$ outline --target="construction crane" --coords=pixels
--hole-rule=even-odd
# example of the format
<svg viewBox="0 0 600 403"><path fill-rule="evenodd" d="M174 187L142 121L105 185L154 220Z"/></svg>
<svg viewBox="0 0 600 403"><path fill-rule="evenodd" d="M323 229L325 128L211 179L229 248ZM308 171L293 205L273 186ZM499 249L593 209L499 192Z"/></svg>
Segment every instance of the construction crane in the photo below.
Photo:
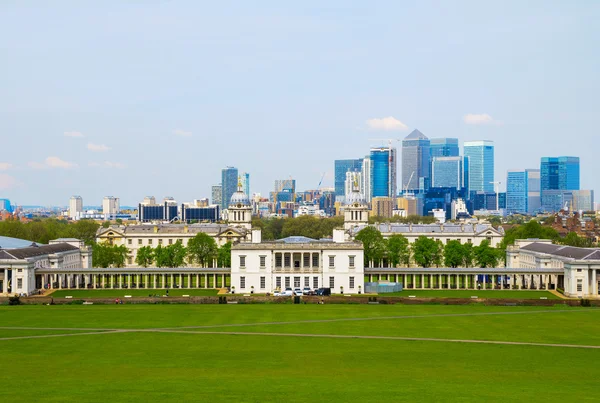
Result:
<svg viewBox="0 0 600 403"><path fill-rule="evenodd" d="M408 194L408 189L413 177L415 172L413 170L408 181L405 186L404 191L404 196L407 196Z"/></svg>
<svg viewBox="0 0 600 403"><path fill-rule="evenodd" d="M391 138L384 139L380 139L370 138L367 140L372 141L387 141L388 143L389 148L393 147L392 146L392 142L397 141L402 141L402 139L389 139Z"/></svg>
<svg viewBox="0 0 600 403"><path fill-rule="evenodd" d="M320 179L318 186L317 185L317 190L319 190L325 175L326 175L326 171L325 173L324 171Z"/></svg>

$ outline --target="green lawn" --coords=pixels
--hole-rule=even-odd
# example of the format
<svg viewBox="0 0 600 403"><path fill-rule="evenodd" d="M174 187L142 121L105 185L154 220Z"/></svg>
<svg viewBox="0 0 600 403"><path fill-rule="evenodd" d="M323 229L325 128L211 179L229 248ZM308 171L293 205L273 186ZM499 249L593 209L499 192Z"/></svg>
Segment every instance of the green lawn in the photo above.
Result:
<svg viewBox="0 0 600 403"><path fill-rule="evenodd" d="M548 299L561 299L561 298L548 291L540 291L518 290L513 291L509 290L413 290L407 289L400 292L379 294L379 296L392 296L407 297L413 295L417 297L455 298L470 298L474 296L481 298L516 299L540 299L540 297L545 297Z"/></svg>
<svg viewBox="0 0 600 403"><path fill-rule="evenodd" d="M369 335L376 336L484 340L589 345L600 346L600 309L565 307L509 307L418 305L104 305L74 306L0 306L0 345L3 363L11 363L0 376L3 401L28 402L39 398L51 402L209 401L218 402L326 401L330 402L465 401L576 401L597 400L595 380L600 376L600 349L398 340L285 336L285 334ZM11 335L38 335L42 332L5 329L19 326L79 328L134 329L139 331L62 337L1 340ZM279 333L274 335L193 333L207 331L216 332ZM183 333L153 332L157 328L179 328ZM311 321L303 323L273 323Z"/></svg>
<svg viewBox="0 0 600 403"><path fill-rule="evenodd" d="M161 296L166 295L166 289L117 289L95 290L79 290L57 290L51 294L52 297L61 298L67 296L71 296L75 298L122 298L126 295L145 297L157 295ZM218 290L214 289L169 289L169 296L180 296L184 295L197 296L217 296Z"/></svg>

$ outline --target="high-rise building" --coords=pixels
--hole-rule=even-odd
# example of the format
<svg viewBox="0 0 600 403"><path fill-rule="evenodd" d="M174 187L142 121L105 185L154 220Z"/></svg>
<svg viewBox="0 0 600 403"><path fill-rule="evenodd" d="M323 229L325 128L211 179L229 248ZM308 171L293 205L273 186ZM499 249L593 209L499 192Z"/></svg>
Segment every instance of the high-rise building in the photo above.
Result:
<svg viewBox="0 0 600 403"><path fill-rule="evenodd" d="M105 196L102 203L104 219L109 220L116 218L116 216L120 211L119 198L112 196Z"/></svg>
<svg viewBox="0 0 600 403"><path fill-rule="evenodd" d="M573 204L572 209L575 211L593 211L594 207L594 190L576 190L572 191L573 197Z"/></svg>
<svg viewBox="0 0 600 403"><path fill-rule="evenodd" d="M228 208L229 201L237 189L239 180L238 175L238 169L234 167L227 167L222 170L222 178L221 182L222 188L221 205L221 209L224 210Z"/></svg>
<svg viewBox="0 0 600 403"><path fill-rule="evenodd" d="M249 199L250 197L250 174L248 173L244 172L240 174L240 181L242 189L242 191L246 194Z"/></svg>
<svg viewBox="0 0 600 403"><path fill-rule="evenodd" d="M359 172L362 170L363 160L361 159L346 159L342 160L334 160L334 180L335 192L336 196L344 196L345 192L344 185L345 187L346 173L349 172Z"/></svg>
<svg viewBox="0 0 600 403"><path fill-rule="evenodd" d="M524 170L509 170L507 173L506 187L507 185L507 210L509 214L515 214L513 213L524 214L528 213L528 185L527 172Z"/></svg>
<svg viewBox="0 0 600 403"><path fill-rule="evenodd" d="M371 212L372 216L379 217L391 218L393 214L393 211L395 203L394 198L388 197L373 197L371 204L372 208L371 207Z"/></svg>
<svg viewBox="0 0 600 403"><path fill-rule="evenodd" d="M425 190L430 186L430 140L420 131L415 129L407 136L402 141L402 190L414 191Z"/></svg>
<svg viewBox="0 0 600 403"><path fill-rule="evenodd" d="M371 162L370 157L368 154L363 160L361 173L362 179L362 184L363 194L365 198L365 201L369 203L371 200L371 196L372 192L371 187Z"/></svg>
<svg viewBox="0 0 600 403"><path fill-rule="evenodd" d="M539 169L526 169L525 171L527 175L528 187L527 192L527 213L533 215L540 211L541 207L541 175Z"/></svg>
<svg viewBox="0 0 600 403"><path fill-rule="evenodd" d="M212 204L221 206L222 204L222 186L223 185L220 184L216 185L212 185L211 190L211 196Z"/></svg>
<svg viewBox="0 0 600 403"><path fill-rule="evenodd" d="M579 157L565 156L559 157L542 157L540 166L541 198L542 210L547 211L557 211L558 202L557 197L562 194L559 192L549 192L554 190L563 191L576 190L580 190L580 164Z"/></svg>
<svg viewBox="0 0 600 403"><path fill-rule="evenodd" d="M462 157L456 156L452 156L448 157L433 157L431 167L432 167L431 176L431 187L434 188L443 188L441 187L463 189L463 161Z"/></svg>
<svg viewBox="0 0 600 403"><path fill-rule="evenodd" d="M468 164L465 169L468 173L468 188L469 192L494 192L494 145L492 141L470 141L464 143L464 149L465 163Z"/></svg>
<svg viewBox="0 0 600 403"><path fill-rule="evenodd" d="M384 147L371 148L370 155L370 163L371 167L370 172L370 176L371 198L376 197L390 197L395 198L397 195L396 191L397 171L397 161L396 163L397 153L396 148Z"/></svg>
<svg viewBox="0 0 600 403"><path fill-rule="evenodd" d="M457 138L431 138L430 141L430 154L432 159L435 157L455 157L459 156L459 143Z"/></svg>
<svg viewBox="0 0 600 403"><path fill-rule="evenodd" d="M83 211L83 204L82 197L80 196L73 196L70 198L69 205L69 217L73 220L77 220Z"/></svg>

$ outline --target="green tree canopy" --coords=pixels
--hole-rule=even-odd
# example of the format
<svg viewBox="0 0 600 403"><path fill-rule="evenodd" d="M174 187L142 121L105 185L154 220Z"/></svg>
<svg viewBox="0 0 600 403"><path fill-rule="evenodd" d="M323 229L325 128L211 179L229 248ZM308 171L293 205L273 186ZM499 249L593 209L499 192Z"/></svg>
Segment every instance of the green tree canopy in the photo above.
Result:
<svg viewBox="0 0 600 403"><path fill-rule="evenodd" d="M592 239L585 237L580 236L574 232L570 232L563 238L558 238L557 242L564 245L579 247L592 247L593 243Z"/></svg>
<svg viewBox="0 0 600 403"><path fill-rule="evenodd" d="M196 262L203 266L205 266L211 262L217 255L217 245L214 239L210 236L204 233L198 233L195 237L189 240L187 250L190 262Z"/></svg>
<svg viewBox="0 0 600 403"><path fill-rule="evenodd" d="M92 247L92 260L94 267L106 268L111 267L115 267L119 268L124 267L128 252L126 245L110 245L106 243L95 243Z"/></svg>
<svg viewBox="0 0 600 403"><path fill-rule="evenodd" d="M441 245L434 240L425 236L420 236L412 245L413 257L414 261L421 267L430 267L435 264L439 264L441 256Z"/></svg>
<svg viewBox="0 0 600 403"><path fill-rule="evenodd" d="M556 240L559 236L557 231L550 227L543 226L536 220L530 220L528 223L510 228L506 232L500 247L505 250L508 245L513 245L516 239L520 239L535 238Z"/></svg>
<svg viewBox="0 0 600 403"><path fill-rule="evenodd" d="M137 250L136 259L136 264L143 267L148 267L153 264L154 258L154 251L152 247L148 246L143 246Z"/></svg>
<svg viewBox="0 0 600 403"><path fill-rule="evenodd" d="M400 234L390 236L386 243L387 249L387 255L391 266L395 267L400 264L408 265L410 261L410 251L409 242L407 238Z"/></svg>
<svg viewBox="0 0 600 403"><path fill-rule="evenodd" d="M222 246L218 249L218 267L231 267L231 246L232 246L231 242L228 242Z"/></svg>
<svg viewBox="0 0 600 403"><path fill-rule="evenodd" d="M476 260L479 267L484 268L491 267L495 267L501 257L502 251L498 249L491 247L489 240L483 240L479 246L474 247L474 255Z"/></svg>
<svg viewBox="0 0 600 403"><path fill-rule="evenodd" d="M365 266L368 266L370 261L379 262L384 256L386 249L384 239L380 231L373 227L367 226L357 233L355 239L362 242L364 247L364 262Z"/></svg>
<svg viewBox="0 0 600 403"><path fill-rule="evenodd" d="M447 242L444 248L444 266L454 268L464 265L465 261L465 245L461 244L461 242L457 240L451 240Z"/></svg>

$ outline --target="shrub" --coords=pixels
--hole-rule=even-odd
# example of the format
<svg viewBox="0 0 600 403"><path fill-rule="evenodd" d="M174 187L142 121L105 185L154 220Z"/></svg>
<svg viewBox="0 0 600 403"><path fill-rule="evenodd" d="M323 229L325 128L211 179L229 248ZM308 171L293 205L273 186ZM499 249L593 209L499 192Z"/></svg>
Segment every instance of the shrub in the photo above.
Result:
<svg viewBox="0 0 600 403"><path fill-rule="evenodd" d="M591 303L589 299L581 299L581 306L584 307L590 307L591 305Z"/></svg>
<svg viewBox="0 0 600 403"><path fill-rule="evenodd" d="M20 297L15 295L16 296L9 297L8 304L9 305L21 305Z"/></svg>

